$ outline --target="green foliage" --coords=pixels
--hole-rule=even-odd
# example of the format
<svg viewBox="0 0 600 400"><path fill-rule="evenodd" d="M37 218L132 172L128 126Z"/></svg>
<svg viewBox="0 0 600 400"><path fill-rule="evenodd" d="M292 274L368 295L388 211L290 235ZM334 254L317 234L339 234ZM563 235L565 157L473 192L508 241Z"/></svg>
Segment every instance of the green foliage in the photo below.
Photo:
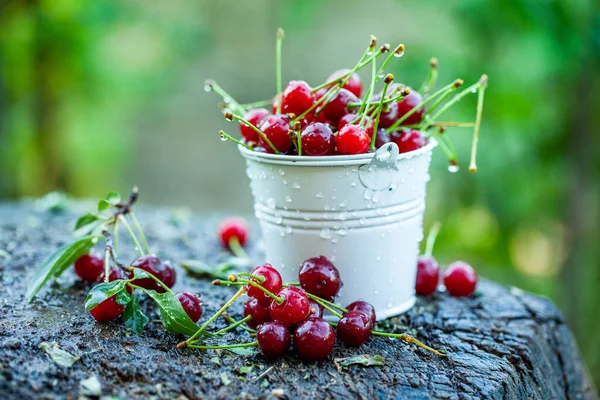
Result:
<svg viewBox="0 0 600 400"><path fill-rule="evenodd" d="M85 306L86 310L90 310L106 300L116 295L116 299L117 303L124 305L128 304L132 299L132 296L127 293L126 287L127 281L123 280L114 280L116 281L101 283L95 286L91 289L86 298Z"/></svg>
<svg viewBox="0 0 600 400"><path fill-rule="evenodd" d="M149 319L141 310L137 299L134 295L131 301L127 305L124 310L123 315L123 321L125 326L130 329L137 334L141 334L144 328L148 324Z"/></svg>
<svg viewBox="0 0 600 400"><path fill-rule="evenodd" d="M159 308L162 322L166 330L173 333L178 333L190 336L194 334L199 328L189 317L176 297L172 292L158 293L154 290L140 289L150 297L156 304Z"/></svg>

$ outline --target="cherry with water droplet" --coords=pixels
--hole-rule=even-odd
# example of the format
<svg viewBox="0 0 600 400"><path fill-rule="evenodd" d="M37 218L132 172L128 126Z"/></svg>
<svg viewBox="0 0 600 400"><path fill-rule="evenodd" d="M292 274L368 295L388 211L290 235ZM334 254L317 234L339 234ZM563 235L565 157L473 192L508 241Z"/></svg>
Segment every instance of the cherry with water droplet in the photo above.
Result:
<svg viewBox="0 0 600 400"><path fill-rule="evenodd" d="M371 139L365 128L357 125L346 125L337 133L336 140L337 150L339 154L346 155L361 154L366 153L369 147Z"/></svg>
<svg viewBox="0 0 600 400"><path fill-rule="evenodd" d="M282 94L282 113L287 114L292 113L298 116L302 114L312 106L314 102L314 95L310 86L304 81L290 81L288 85L285 88Z"/></svg>
<svg viewBox="0 0 600 400"><path fill-rule="evenodd" d="M336 125L342 117L350 112L349 103L353 103L358 102L358 98L351 92L345 89L340 89L333 99L323 107L323 111L327 119Z"/></svg>
<svg viewBox="0 0 600 400"><path fill-rule="evenodd" d="M436 291L439 280L440 270L439 265L433 256L419 256L417 263L417 271L415 288L418 295L428 296Z"/></svg>
<svg viewBox="0 0 600 400"><path fill-rule="evenodd" d="M176 295L184 310L191 320L195 323L201 318L203 312L202 303L199 297L193 293L187 292L181 292Z"/></svg>
<svg viewBox="0 0 600 400"><path fill-rule="evenodd" d="M289 134L290 128L290 121L288 115L279 114L264 117L258 128L269 140L278 151L284 153L294 146ZM261 135L259 138L259 145L265 149L269 153L274 153L274 151Z"/></svg>
<svg viewBox="0 0 600 400"><path fill-rule="evenodd" d="M253 318L245 323L251 328L256 329L260 325L271 320L269 312L268 305L261 304L257 299L251 299L244 304L244 317L250 316Z"/></svg>
<svg viewBox="0 0 600 400"><path fill-rule="evenodd" d="M256 333L256 338L258 342L258 346L261 352L266 358L271 360L276 359L284 355L290 347L291 340L291 336L286 326L279 322L271 321L263 324L259 327Z"/></svg>
<svg viewBox="0 0 600 400"><path fill-rule="evenodd" d="M249 279L249 280L261 285L265 289L275 294L282 289L282 278L278 271L269 264L263 264L265 265L255 267L251 273L252 275L262 277L264 278L263 283L254 278ZM270 305L272 298L257 287L250 285L249 284L247 292L248 296L256 299L265 306Z"/></svg>
<svg viewBox="0 0 600 400"><path fill-rule="evenodd" d="M355 71L350 77L347 83L341 87L353 93L356 97L360 97L362 92L362 83L359 76ZM327 77L326 82L332 81L332 80L340 77L350 72L350 69L341 69L336 71L335 71Z"/></svg>
<svg viewBox="0 0 600 400"><path fill-rule="evenodd" d="M338 270L331 261L324 256L318 256L306 260L300 265L299 281L302 288L307 292L332 302L339 292L343 284L340 278L340 274Z"/></svg>
<svg viewBox="0 0 600 400"><path fill-rule="evenodd" d="M420 131L416 130L406 129L406 128L399 131L392 132L390 135L390 139L398 145L400 153L405 153L419 149L427 144L427 139Z"/></svg>
<svg viewBox="0 0 600 400"><path fill-rule="evenodd" d="M374 328L376 324L376 312L374 306L367 302L362 300L357 301L353 302L346 306L346 309L350 311L360 311L366 314L370 319Z"/></svg>
<svg viewBox="0 0 600 400"><path fill-rule="evenodd" d="M104 261L101 256L94 254L84 254L77 259L74 264L74 270L77 275L82 279L88 281L97 281L99 277L103 274L104 270Z"/></svg>
<svg viewBox="0 0 600 400"><path fill-rule="evenodd" d="M300 359L307 361L318 361L323 359L329 355L332 351L335 343L335 332L329 323L320 318L311 317L297 325L294 335L294 348Z"/></svg>
<svg viewBox="0 0 600 400"><path fill-rule="evenodd" d="M314 156L323 156L333 154L335 150L335 137L330 127L324 123L316 122L308 125L301 133L301 147L303 155Z"/></svg>
<svg viewBox="0 0 600 400"><path fill-rule="evenodd" d="M423 97L418 93L412 90L408 95L404 97L401 101L397 102L398 108L398 118L400 118L406 114L421 103L423 102ZM412 125L417 124L421 122L425 113L425 107L420 107L404 121L403 121L402 125Z"/></svg>
<svg viewBox="0 0 600 400"><path fill-rule="evenodd" d="M132 267L141 269L152 274L168 287L172 287L176 281L176 272L172 265L167 261L161 261L155 254L149 254L137 258L131 265ZM150 278L135 279L132 284L157 291L159 293L164 293L165 289L152 279ZM128 277L132 277L133 273L128 273Z"/></svg>
<svg viewBox="0 0 600 400"><path fill-rule="evenodd" d="M279 305L276 301L272 301L269 307L269 312L272 320L280 322L286 326L291 326L309 317L311 312L309 299L308 298L303 290L293 286L289 286L280 290L277 294L277 296L283 299L283 303Z"/></svg>
<svg viewBox="0 0 600 400"><path fill-rule="evenodd" d="M361 311L353 310L345 314L339 321L336 329L339 339L345 344L353 346L358 346L366 342L369 338L373 329L373 325L372 321L368 315Z"/></svg>
<svg viewBox="0 0 600 400"><path fill-rule="evenodd" d="M247 121L254 125L256 128L262 120L270 114L265 108L258 108L256 109L250 110L242 117ZM255 143L259 141L259 135L255 130L248 126L240 122L240 130L241 134L246 141L247 142L255 142Z"/></svg>

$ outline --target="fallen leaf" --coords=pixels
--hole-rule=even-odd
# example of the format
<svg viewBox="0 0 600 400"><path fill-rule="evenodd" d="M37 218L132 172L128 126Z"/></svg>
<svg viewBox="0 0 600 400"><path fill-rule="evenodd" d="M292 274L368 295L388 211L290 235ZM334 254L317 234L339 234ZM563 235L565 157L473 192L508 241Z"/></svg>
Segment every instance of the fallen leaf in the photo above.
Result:
<svg viewBox="0 0 600 400"><path fill-rule="evenodd" d="M101 383L96 375L93 375L88 378L84 380L80 381L80 394L87 396L100 396L102 391L101 388Z"/></svg>
<svg viewBox="0 0 600 400"><path fill-rule="evenodd" d="M40 348L48 354L53 361L57 364L68 368L72 366L79 358L79 357L59 348L57 342L40 342Z"/></svg>
<svg viewBox="0 0 600 400"><path fill-rule="evenodd" d="M384 365L384 360L380 355L371 356L366 354L364 355L359 355L347 358L338 358L334 359L334 363L339 372L343 368L347 368L351 365L374 366L380 366Z"/></svg>

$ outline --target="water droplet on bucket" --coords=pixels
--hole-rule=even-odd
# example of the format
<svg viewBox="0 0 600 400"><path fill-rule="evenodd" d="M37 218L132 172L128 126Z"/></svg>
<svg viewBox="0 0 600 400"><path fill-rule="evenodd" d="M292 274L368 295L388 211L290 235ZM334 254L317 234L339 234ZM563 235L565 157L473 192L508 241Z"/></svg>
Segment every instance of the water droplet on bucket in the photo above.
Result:
<svg viewBox="0 0 600 400"><path fill-rule="evenodd" d="M276 207L276 200L273 198L268 198L266 202L267 206L272 209L275 209Z"/></svg>
<svg viewBox="0 0 600 400"><path fill-rule="evenodd" d="M342 227L342 228L339 229L338 234L342 236L346 236L348 232L347 228Z"/></svg>
<svg viewBox="0 0 600 400"><path fill-rule="evenodd" d="M293 230L291 226L290 227L289 225L285 227L285 231L287 234L291 234Z"/></svg>
<svg viewBox="0 0 600 400"><path fill-rule="evenodd" d="M379 256L377 256L376 259L376 261L379 261L377 262L381 261L381 257Z"/></svg>
<svg viewBox="0 0 600 400"><path fill-rule="evenodd" d="M344 201L342 201L339 205L340 208L345 208L347 205L348 204Z"/></svg>
<svg viewBox="0 0 600 400"><path fill-rule="evenodd" d="M332 234L330 229L328 228L322 228L319 236L324 239L330 239L332 238Z"/></svg>
<svg viewBox="0 0 600 400"><path fill-rule="evenodd" d="M286 196L285 199L285 201L289 203L293 201L292 200L290 196Z"/></svg>
<svg viewBox="0 0 600 400"><path fill-rule="evenodd" d="M299 183L298 182L294 182L293 184L293 188L296 189L300 189L301 187Z"/></svg>
<svg viewBox="0 0 600 400"><path fill-rule="evenodd" d="M287 180L283 180L282 182L284 185L288 185L288 184Z"/></svg>
<svg viewBox="0 0 600 400"><path fill-rule="evenodd" d="M317 198L323 198L324 196L322 192L318 192L316 195Z"/></svg>
<svg viewBox="0 0 600 400"><path fill-rule="evenodd" d="M354 180L351 184L352 187L356 187L357 186L357 182L355 181Z"/></svg>
<svg viewBox="0 0 600 400"><path fill-rule="evenodd" d="M363 196L365 200L371 200L373 198L374 192L368 189L366 189Z"/></svg>
<svg viewBox="0 0 600 400"><path fill-rule="evenodd" d="M284 176L285 174L284 170L283 169L279 169L279 171L278 171L281 176Z"/></svg>

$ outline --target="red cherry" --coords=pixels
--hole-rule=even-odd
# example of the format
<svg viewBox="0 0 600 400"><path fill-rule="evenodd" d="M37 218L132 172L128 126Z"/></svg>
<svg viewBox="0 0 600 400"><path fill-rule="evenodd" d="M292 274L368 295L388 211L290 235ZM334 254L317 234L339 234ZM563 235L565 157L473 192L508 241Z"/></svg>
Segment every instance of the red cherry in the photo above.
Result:
<svg viewBox="0 0 600 400"><path fill-rule="evenodd" d="M316 122L310 124L302 131L301 136L302 154L310 156L322 156L335 153L335 137L330 127L323 123Z"/></svg>
<svg viewBox="0 0 600 400"><path fill-rule="evenodd" d="M276 295L284 299L283 303L278 305L276 301L273 300L269 308L269 312L272 320L278 321L286 326L290 326L299 322L307 318L311 312L309 300L304 291L294 286L290 286L282 289Z"/></svg>
<svg viewBox="0 0 600 400"><path fill-rule="evenodd" d="M244 246L247 240L248 236L249 228L248 224L245 219L238 217L229 217L222 220L217 229L219 238L222 244L225 248L229 248L229 243L233 237L237 237L240 245Z"/></svg>
<svg viewBox="0 0 600 400"><path fill-rule="evenodd" d="M339 292L343 284L338 270L325 256L321 256L308 259L300 265L299 280L301 287L307 292L330 301L332 301Z"/></svg>
<svg viewBox="0 0 600 400"><path fill-rule="evenodd" d="M242 117L246 120L252 124L257 127L264 118L271 114L264 108L259 108L257 109L250 110ZM257 132L248 126L240 122L240 130L241 134L247 142L259 142L259 136Z"/></svg>
<svg viewBox="0 0 600 400"><path fill-rule="evenodd" d="M341 118L337 126L339 132L344 126L352 124L352 122L357 121L354 123L358 124L360 120L359 115L352 113L350 113ZM366 127L366 131L369 137L371 137L373 132L374 126L374 122L370 116L366 116L363 125L367 126Z"/></svg>
<svg viewBox="0 0 600 400"><path fill-rule="evenodd" d="M339 154L349 155L356 154L364 154L368 149L370 144L371 138L363 127L356 125L345 125L338 133L336 138L337 150Z"/></svg>
<svg viewBox="0 0 600 400"><path fill-rule="evenodd" d="M202 305L201 301L198 296L189 292L182 292L175 295L180 302L184 310L191 320L195 323L201 318L203 311Z"/></svg>
<svg viewBox="0 0 600 400"><path fill-rule="evenodd" d="M347 90L353 93L356 97L360 97L362 90L362 84L360 78L357 73L353 73L347 83L342 87ZM329 77L325 80L328 82L350 72L350 69L341 69L336 71L329 75Z"/></svg>
<svg viewBox="0 0 600 400"><path fill-rule="evenodd" d="M291 336L287 328L282 324L278 322L266 322L259 327L256 334L256 338L258 342L258 346L262 354L267 358L272 360L283 356L289 348L291 341Z"/></svg>
<svg viewBox="0 0 600 400"><path fill-rule="evenodd" d="M470 296L475 290L477 282L477 275L473 268L468 264L460 260L449 265L444 273L443 279L446 289L452 296L459 297Z"/></svg>
<svg viewBox="0 0 600 400"><path fill-rule="evenodd" d="M294 348L300 359L310 361L318 361L323 359L329 355L333 349L335 342L335 333L331 325L321 318L310 317L297 326L294 336Z"/></svg>
<svg viewBox="0 0 600 400"><path fill-rule="evenodd" d="M369 316L374 328L376 324L376 315L375 308L371 304L361 300L359 300L350 304L345 308L351 311L360 311L364 313Z"/></svg>
<svg viewBox="0 0 600 400"><path fill-rule="evenodd" d="M109 270L109 282L116 281L114 280L124 279L125 275L121 269L122 268L114 267L116 266L111 266ZM104 282L105 275L104 270L100 275L97 280L98 284Z"/></svg>
<svg viewBox="0 0 600 400"><path fill-rule="evenodd" d="M419 149L427 144L427 138L417 130L403 129L401 131L397 131L392 133L390 139L398 145L400 153L405 153Z"/></svg>
<svg viewBox="0 0 600 400"><path fill-rule="evenodd" d="M368 315L361 311L353 310L345 314L338 323L337 328L338 337L345 344L353 346L358 346L366 342L369 338L373 329L373 324Z"/></svg>
<svg viewBox="0 0 600 400"><path fill-rule="evenodd" d="M152 274L168 287L172 287L175 283L176 279L176 273L170 262L162 262L155 254L150 254L139 257L131 265L132 267L139 268ZM132 282L134 284L148 289L152 289L160 293L164 293L165 289L163 288L151 278L143 278L141 279L137 279Z"/></svg>
<svg viewBox="0 0 600 400"><path fill-rule="evenodd" d="M422 103L423 99L421 95L414 91L412 91L398 103L398 118L402 117L415 107ZM425 113L425 108L421 107L407 118L402 124L405 125L411 125L420 123Z"/></svg>
<svg viewBox="0 0 600 400"><path fill-rule="evenodd" d="M323 107L323 111L327 119L329 119L332 123L337 124L342 117L350 112L349 109L348 103L358 102L358 98L351 92L345 89L340 89L334 98L327 104Z"/></svg>
<svg viewBox="0 0 600 400"><path fill-rule="evenodd" d="M285 88L282 94L282 113L286 114L293 113L298 116L302 114L312 106L314 102L314 95L312 92L312 88L304 81L290 81L288 85Z"/></svg>
<svg viewBox="0 0 600 400"><path fill-rule="evenodd" d="M418 295L426 296L434 293L438 285L440 269L436 259L430 256L419 256L417 263L416 283L415 288Z"/></svg>
<svg viewBox="0 0 600 400"><path fill-rule="evenodd" d="M90 255L86 254L81 256L75 261L74 266L74 270L77 275L82 279L88 281L97 281L99 277L103 274L104 270L104 260L100 256L96 255Z"/></svg>
<svg viewBox="0 0 600 400"><path fill-rule="evenodd" d="M263 305L256 299L251 299L244 304L244 317L252 316L251 320L247 321L247 324L250 328L255 329L260 325L271 320L268 308Z"/></svg>
<svg viewBox="0 0 600 400"><path fill-rule="evenodd" d="M400 116L399 105L396 101L388 104L383 107L381 112L378 127L387 128L393 125L397 121Z"/></svg>
<svg viewBox="0 0 600 400"><path fill-rule="evenodd" d="M258 127L261 132L268 138L276 149L282 153L287 151L294 145L290 138L289 133L290 127L288 115L277 114L279 115L272 115L265 117ZM259 139L259 145L265 149L269 153L275 152L261 136Z"/></svg>
<svg viewBox="0 0 600 400"><path fill-rule="evenodd" d="M90 314L94 317L96 321L107 321L116 319L124 310L124 306L117 303L116 298L116 294L96 306L90 310Z"/></svg>
<svg viewBox="0 0 600 400"><path fill-rule="evenodd" d="M324 307L315 301L311 299L309 299L310 306L311 310L311 315L309 316L313 317L322 318L324 310Z"/></svg>
<svg viewBox="0 0 600 400"><path fill-rule="evenodd" d="M251 274L256 276L260 276L265 278L264 282L259 282L253 278L249 280L261 285L262 287L275 294L281 290L282 286L282 278L278 271L269 264L265 264L262 266L258 266L254 268ZM272 300L272 298L255 286L249 285L247 295L256 299L262 304L266 306L270 304Z"/></svg>
<svg viewBox="0 0 600 400"><path fill-rule="evenodd" d="M378 131L376 137L376 148L379 148L385 144L390 142L391 140L390 136L383 127L382 129L378 129Z"/></svg>

